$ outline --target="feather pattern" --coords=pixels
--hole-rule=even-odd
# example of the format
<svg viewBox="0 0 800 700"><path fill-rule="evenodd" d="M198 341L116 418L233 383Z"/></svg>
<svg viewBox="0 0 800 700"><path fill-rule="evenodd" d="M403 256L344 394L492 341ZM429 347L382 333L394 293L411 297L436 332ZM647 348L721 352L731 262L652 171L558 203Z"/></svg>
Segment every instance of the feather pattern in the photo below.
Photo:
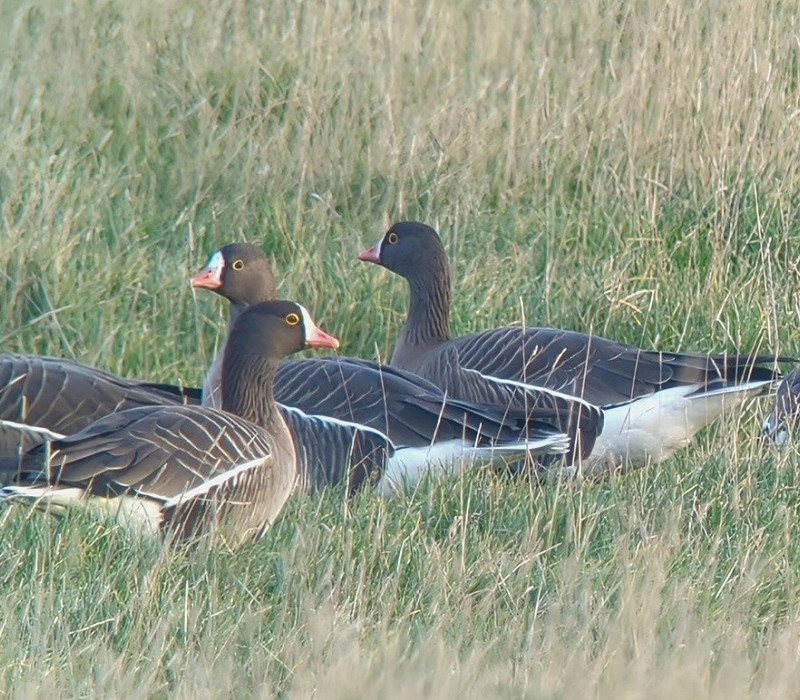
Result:
<svg viewBox="0 0 800 700"><path fill-rule="evenodd" d="M406 278L410 292L409 314L396 343L391 364L419 374L461 399L492 401L491 381L513 382L530 387L547 387L602 408L606 414L605 429L610 432L596 441L603 446L589 455L586 449L570 451L573 456L604 461L607 466L640 466L652 459L662 459L687 442L695 432L718 417L723 410L753 395L768 391L779 375L767 365L790 358L750 354L715 355L650 351L588 334L550 328L509 326L451 338L449 326L449 269L441 240L433 229L419 222L398 222L389 229L379 243L359 256L362 260L377 263ZM659 433L664 436L663 442L654 444L648 431L654 416L657 426L659 416L672 423ZM702 411L697 410L699 397L705 397ZM646 400L644 407L632 404Z"/></svg>
<svg viewBox="0 0 800 700"><path fill-rule="evenodd" d="M800 367L797 367L786 375L779 385L772 410L765 417L762 424L762 434L764 438L773 442L779 446L784 445L788 440L800 421Z"/></svg>
<svg viewBox="0 0 800 700"><path fill-rule="evenodd" d="M580 397L593 404L606 407L622 404L655 392L680 386L711 390L721 382L770 381L776 379L776 373L764 364L774 362L773 355L711 355L649 351L602 338L579 333L548 328L510 326L471 334L452 339L446 345L457 353L459 366L479 371L483 374L537 386L545 386ZM433 373L431 368L441 370L441 364L433 356L418 365L422 377Z"/></svg>
<svg viewBox="0 0 800 700"><path fill-rule="evenodd" d="M325 415L365 426L382 432L396 445L421 447L440 439L464 439L473 444L488 444L493 440L518 440L528 432L540 430L542 435L554 428L547 415L537 422L523 413L485 408L480 404L447 398L439 388L420 377L369 361L354 358L336 357L295 360L284 362L278 367L276 382L276 396L282 404L293 406L306 412Z"/></svg>
<svg viewBox="0 0 800 700"><path fill-rule="evenodd" d="M110 373L67 359L44 356L13 354L1 354L0 359L0 419L44 427L65 434L74 432L111 412L149 405L177 405L192 401L183 395L181 387L149 383L132 379L124 379ZM30 449L41 441L40 437L8 426L0 427L0 456L8 456Z"/></svg>
<svg viewBox="0 0 800 700"><path fill-rule="evenodd" d="M575 400L567 397L540 400L533 389L525 390L531 399L524 411L507 404L487 408L477 402L454 399L435 385L413 374L365 360L337 357L283 362L278 368L275 389L277 400L284 406L300 410L290 416L302 463L304 454L309 461L311 475L339 473L337 469L319 470L320 444L329 438L314 434L328 420L336 421L340 456L345 445L374 440L374 435L358 437L363 430L379 431L385 440L394 446L395 455L380 463L373 461L368 473L379 475L403 461L404 471L410 478L440 464L444 453L449 461L459 446L470 449L468 463L502 461L513 452L518 458L561 459L565 450L564 417ZM193 278L193 284L211 289L231 301L231 320L251 304L258 303L270 290L259 277L262 273L265 256L259 249L241 244L230 244L211 256L215 262L213 274L204 269ZM224 352L226 342L207 373L203 391L203 404L217 406L222 395L220 377L222 367L219 358ZM596 433L596 424L602 419L598 410L586 410L582 423L587 433ZM448 442L448 450L430 451L430 446ZM386 451L376 450L369 453L378 456ZM238 269L231 262L242 261ZM538 409L549 402L548 410ZM302 420L313 421L303 427Z"/></svg>
<svg viewBox="0 0 800 700"><path fill-rule="evenodd" d="M395 447L385 434L362 426L317 415L309 415L296 408L282 405L281 410L293 436L298 462L298 478L300 486L306 488L332 486L346 481L347 495L351 496L358 490L375 486L381 479L388 461L395 455Z"/></svg>
<svg viewBox="0 0 800 700"><path fill-rule="evenodd" d="M310 343L338 347L338 341L317 329L303 308L292 302L273 301L253 306L241 314L232 328L223 361L223 399L225 412L203 406L148 406L113 412L76 433L39 446L22 455L0 460L0 470L17 469L16 480L0 490L0 498L34 498L61 506L69 503L98 504L107 511L118 503L117 514L147 522L152 530L164 530L172 537L187 538L220 526L237 543L259 535L273 522L294 487L297 473L296 453L288 427L272 398L275 369L279 358Z"/></svg>
<svg viewBox="0 0 800 700"><path fill-rule="evenodd" d="M35 355L3 354L0 358L0 459L25 453L44 441L75 433L111 413L136 407L166 405L199 404L202 396L201 389L175 386L119 377L99 369L67 359ZM339 425L281 407L298 447L298 467L303 487L333 485L343 479L350 459L349 493L365 484L377 483L384 467L386 454L392 454L394 449L387 437L349 425ZM0 482L9 481L18 470L17 460L0 462ZM216 364L217 381L221 371L221 358Z"/></svg>
<svg viewBox="0 0 800 700"><path fill-rule="evenodd" d="M37 447L23 456L19 466L25 486L80 488L84 498L144 497L161 505L161 519L151 524L157 529L167 528L180 537L197 535L214 523L225 519L233 509L237 514L237 528L242 539L258 534L265 524L273 521L284 502L271 497L275 492L290 489L294 479L272 468L277 458L274 437L263 428L235 415L201 407L171 406L134 408L111 414L76 433ZM9 485L0 492L0 496L17 496L17 486ZM240 465L248 465L248 472L235 473Z"/></svg>

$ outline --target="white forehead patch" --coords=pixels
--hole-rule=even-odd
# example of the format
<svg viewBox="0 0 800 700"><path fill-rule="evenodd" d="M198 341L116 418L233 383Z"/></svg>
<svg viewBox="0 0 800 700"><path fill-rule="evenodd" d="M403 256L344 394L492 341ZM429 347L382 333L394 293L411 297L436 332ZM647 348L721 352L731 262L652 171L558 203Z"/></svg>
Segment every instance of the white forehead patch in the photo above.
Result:
<svg viewBox="0 0 800 700"><path fill-rule="evenodd" d="M301 304L297 304L302 316L304 325L304 333L305 339L306 341L310 340L309 335L316 326L307 310Z"/></svg>
<svg viewBox="0 0 800 700"><path fill-rule="evenodd" d="M216 270L220 270L224 267L225 263L222 253L218 250L210 256L206 267Z"/></svg>

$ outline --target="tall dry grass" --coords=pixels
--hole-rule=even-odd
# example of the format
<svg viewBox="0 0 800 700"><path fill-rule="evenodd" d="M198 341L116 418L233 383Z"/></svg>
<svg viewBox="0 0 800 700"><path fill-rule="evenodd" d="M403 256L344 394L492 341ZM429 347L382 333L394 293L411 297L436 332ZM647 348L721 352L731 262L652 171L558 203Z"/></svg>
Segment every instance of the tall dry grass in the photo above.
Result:
<svg viewBox="0 0 800 700"><path fill-rule="evenodd" d="M649 347L800 352L800 277L797 229L800 46L797 9L784 2L467 2L192 3L42 2L0 4L0 270L0 337L4 349L65 355L129 374L197 383L217 341L225 311L216 298L191 296L185 280L215 247L238 237L261 242L274 258L282 293L300 299L356 355L387 355L407 303L400 281L353 260L395 218L421 218L440 228L455 269L454 332L521 320L593 331ZM755 439L758 410L749 409L701 435L695 447L654 469L603 485L513 484L484 475L425 485L406 501L342 503L341 492L296 498L266 541L242 551L164 552L78 515L56 523L12 509L0 513L0 692L7 695L136 695L633 696L795 695L800 591L796 571L797 455L762 453Z"/></svg>

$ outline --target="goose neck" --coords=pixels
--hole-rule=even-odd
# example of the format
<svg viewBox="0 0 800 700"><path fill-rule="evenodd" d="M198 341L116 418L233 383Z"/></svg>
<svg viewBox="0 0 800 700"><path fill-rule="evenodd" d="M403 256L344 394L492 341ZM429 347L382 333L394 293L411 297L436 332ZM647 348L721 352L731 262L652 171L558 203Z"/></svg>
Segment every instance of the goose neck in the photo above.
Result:
<svg viewBox="0 0 800 700"><path fill-rule="evenodd" d="M408 316L403 331L406 342L413 345L429 345L444 341L450 337L449 330L450 287L449 276L446 270L441 270L436 274L421 275L409 280L410 295Z"/></svg>
<svg viewBox="0 0 800 700"><path fill-rule="evenodd" d="M222 377L222 410L233 413L265 428L271 428L280 416L274 399L274 385L277 363L274 359L249 355L245 357L235 353L227 352L224 359Z"/></svg>

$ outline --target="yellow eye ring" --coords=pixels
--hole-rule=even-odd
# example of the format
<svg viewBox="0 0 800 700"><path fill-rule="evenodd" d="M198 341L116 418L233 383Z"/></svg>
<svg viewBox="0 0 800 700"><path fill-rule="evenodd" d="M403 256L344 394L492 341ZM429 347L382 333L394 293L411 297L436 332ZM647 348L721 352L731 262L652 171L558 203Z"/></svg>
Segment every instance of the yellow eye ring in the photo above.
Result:
<svg viewBox="0 0 800 700"><path fill-rule="evenodd" d="M237 259L232 263L232 267L235 271L239 271L243 269L244 265L244 263L241 259Z"/></svg>
<svg viewBox="0 0 800 700"><path fill-rule="evenodd" d="M297 313L291 312L286 315L285 319L287 324L291 326L297 325L300 321L300 317Z"/></svg>
<svg viewBox="0 0 800 700"><path fill-rule="evenodd" d="M390 244L395 244L398 240L398 236L395 232L391 231L387 236L387 242Z"/></svg>

